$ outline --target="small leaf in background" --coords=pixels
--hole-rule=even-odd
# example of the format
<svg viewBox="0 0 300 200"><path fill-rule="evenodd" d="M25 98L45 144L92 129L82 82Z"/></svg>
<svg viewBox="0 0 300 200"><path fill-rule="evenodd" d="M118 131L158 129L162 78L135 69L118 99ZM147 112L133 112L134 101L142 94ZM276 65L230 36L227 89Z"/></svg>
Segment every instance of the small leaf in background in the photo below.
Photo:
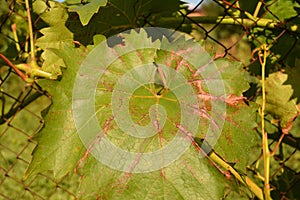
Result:
<svg viewBox="0 0 300 200"><path fill-rule="evenodd" d="M276 1L271 1L271 4L267 7L270 12L267 12L265 16L264 16L265 18L274 19L278 19L284 20L289 19L296 16L297 14L296 10L293 8L299 8L299 3L296 2L298 1L286 0L280 0Z"/></svg>
<svg viewBox="0 0 300 200"><path fill-rule="evenodd" d="M274 44L271 48L271 51L275 53L277 58L276 60L278 60L278 58L284 62L287 65L293 68L294 67L299 68L299 63L296 63L298 58L299 60L300 58L300 53L299 55L300 47L300 43L297 37L297 36L284 33ZM280 34L279 31L278 34Z"/></svg>
<svg viewBox="0 0 300 200"><path fill-rule="evenodd" d="M244 0L239 0L239 3L241 8L249 13L254 13L255 10L257 6L257 2L258 4L259 0L250 0L252 1Z"/></svg>
<svg viewBox="0 0 300 200"><path fill-rule="evenodd" d="M44 35L37 39L36 45L42 49L43 51L41 56L43 60L42 69L47 72L51 73L54 76L59 76L62 74L61 67L66 67L61 57L57 56L51 49L58 49L63 48L66 43L71 43L73 40L73 34L65 27L65 23L68 17L66 10L60 3L56 2L49 2L51 7L52 8L48 8L45 2L41 0L38 0L33 3L33 10L50 26L45 28L40 29L40 33Z"/></svg>
<svg viewBox="0 0 300 200"><path fill-rule="evenodd" d="M290 199L300 199L300 194L299 192L300 188L299 179L297 175L291 168L287 167L284 166L282 170L282 174L276 176L272 182L272 184L276 186L277 188L281 188L282 193L283 192L285 192L289 195L286 196ZM279 199L281 198L281 194L278 191L274 191L272 194L273 199ZM299 159L294 161L298 163L299 163ZM298 168L300 167L298 164ZM292 191L292 192L290 191L291 189Z"/></svg>
<svg viewBox="0 0 300 200"><path fill-rule="evenodd" d="M69 11L72 12L76 12L79 16L81 22L83 26L87 25L92 17L93 17L93 15L99 11L99 9L107 4L107 0L82 0L81 3L77 0L67 0L66 2L68 6ZM75 4L77 5L74 5Z"/></svg>
<svg viewBox="0 0 300 200"><path fill-rule="evenodd" d="M100 8L99 12L93 15L91 19L89 24L82 26L81 21L77 14L71 12L66 24L69 29L74 35L74 40L78 41L84 45L92 44L94 34L102 34L106 36L110 36L132 28L136 28L142 26L145 21L147 15L147 20L151 16L155 16L157 15L162 16L166 14L170 16L178 11L182 3L180 1L168 0L163 2L163 4L161 0L142 0L134 1L114 0L110 0L106 6ZM137 22L141 20L142 25ZM77 0L76 3L80 3Z"/></svg>
<svg viewBox="0 0 300 200"><path fill-rule="evenodd" d="M300 78L299 80L300 74L300 59L296 59L295 63L295 67L287 67L285 68L285 72L288 76L286 81L285 84L287 85L291 85L292 87L293 93L291 97L291 99L296 99L296 104L298 104L299 106L300 100Z"/></svg>
<svg viewBox="0 0 300 200"><path fill-rule="evenodd" d="M286 82L288 79L288 75L280 71L268 75L270 76L265 80L266 94L266 106L265 110L266 114L270 114L273 117L274 123L279 120L280 124L283 129L288 128L289 124L299 113L296 102L297 102L297 99L291 99L294 92L291 85L287 85ZM258 103L261 104L263 98L259 97L257 100Z"/></svg>

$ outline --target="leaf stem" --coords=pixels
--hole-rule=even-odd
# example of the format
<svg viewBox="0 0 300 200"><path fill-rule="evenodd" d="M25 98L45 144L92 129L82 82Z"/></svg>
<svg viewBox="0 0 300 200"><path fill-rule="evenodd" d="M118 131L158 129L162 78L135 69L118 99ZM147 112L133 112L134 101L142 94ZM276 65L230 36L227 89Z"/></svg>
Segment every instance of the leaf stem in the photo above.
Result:
<svg viewBox="0 0 300 200"><path fill-rule="evenodd" d="M36 63L37 62L32 62L29 64L23 63L15 65L16 69L17 67L18 69L26 72L26 74L30 75L31 79L34 80L33 78L36 77L41 77L53 80L53 79L57 78L56 77L52 75L52 74L42 70ZM29 80L30 79L26 80L29 81ZM32 82L31 80L30 82Z"/></svg>
<svg viewBox="0 0 300 200"><path fill-rule="evenodd" d="M11 25L12 30L14 39L16 44L16 48L19 53L21 50L19 43L18 37L16 29L16 23L15 23Z"/></svg>
<svg viewBox="0 0 300 200"><path fill-rule="evenodd" d="M262 45L261 50L258 55L259 55L259 59L261 64L261 68L262 76L261 80L262 88L262 100L261 115L261 119L262 139L263 156L264 164L264 195L266 200L270 200L271 199L270 192L269 175L270 171L270 157L271 157L269 149L268 140L268 135L266 131L265 130L265 121L264 117L265 113L266 99L265 78L265 70L268 54L269 52L268 47L266 44Z"/></svg>

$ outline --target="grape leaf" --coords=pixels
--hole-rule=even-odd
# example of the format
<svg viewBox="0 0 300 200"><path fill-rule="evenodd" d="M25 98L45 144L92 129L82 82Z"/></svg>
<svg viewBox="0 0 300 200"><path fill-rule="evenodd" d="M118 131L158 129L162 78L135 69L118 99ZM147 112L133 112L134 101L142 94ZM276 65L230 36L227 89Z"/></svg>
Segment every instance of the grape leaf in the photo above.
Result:
<svg viewBox="0 0 300 200"><path fill-rule="evenodd" d="M54 50L55 53L64 59L65 64L68 66L61 81L57 81L39 80L39 84L52 95L52 104L50 108L44 112L45 118L44 116L45 123L44 128L33 139L38 141L38 144L34 150L32 160L26 172L25 178L38 173L49 170L53 171L54 177L58 180L73 170L81 155L84 151L84 148L74 126L72 111L72 90L74 79L77 71L79 67L79 63L85 58L83 49L76 49L70 44L66 44L59 50Z"/></svg>
<svg viewBox="0 0 300 200"><path fill-rule="evenodd" d="M107 136L112 143L131 152L145 153L162 148L172 141L178 130L178 125L181 121L181 105L176 98L176 94L186 94L184 89L178 89L178 93L172 91L172 83L168 80L177 80L180 76L165 73L165 77L160 75L163 90L160 95L158 88L151 84L142 84L138 82L138 86L129 102L129 110L132 120L143 127L153 119L149 115L152 105L162 105L167 115L167 120L159 133L145 139L133 137L124 133L115 119L122 110L112 111L112 102L125 100L125 93L118 98L113 98L113 90L122 77L131 72L130 79L125 89L138 80L138 76L146 76L150 81L152 76L136 71L130 71L134 66L140 66L147 70L172 69L176 70L186 78L191 85L199 100L200 107L196 109L192 116L199 116L201 126L196 128L197 136L204 138L210 126L215 126L221 129L221 124L214 124L212 116L217 115L225 120L225 125L216 147L222 157L230 162L237 162L237 168L245 172L246 158L254 141L253 128L255 124L247 122L255 115L256 107L252 105L248 106L244 103L241 94L250 87L244 77L241 65L222 59L216 62L215 67L211 64L205 66L205 61L211 61L204 51L190 51L196 44L190 39L183 37L170 39L177 41L170 52L163 50L171 43L164 36L159 40L153 41L146 31L142 30L138 32L132 30L130 34L120 34L123 42L112 47L114 54L110 54L106 51L110 47L102 48L103 43L93 49L83 63L84 68L77 70L87 51L74 48L70 45L65 45L62 50L52 50L62 58L68 67L64 72L64 76L60 82L43 82L43 87L48 89L53 96L53 104L50 108L45 119L45 127L37 136L38 145L34 152L33 159L27 172L27 176L46 170L53 170L57 179L75 169L82 177L78 194L83 200L95 197L102 199L151 199L156 198L189 199L221 199L227 181L221 173L205 158L199 159L199 153L194 146L190 146L176 161L160 169L151 172L138 174L111 169L94 158L93 149L95 135L85 140L94 141L83 154L83 147L77 134L72 114L74 107L71 100L73 91L89 95L89 85L83 82L78 83L85 87L85 91L77 91L74 87L75 76L84 77L84 72L91 66L95 74L100 70L96 67L100 65L105 65L105 61L113 55L117 55L127 47L138 49L120 56L110 64L98 81L95 99L96 116L99 124L105 131ZM226 95L222 97L222 91L212 90L208 85L219 81L223 77ZM121 165L128 162L113 152L106 150L110 155L111 160ZM152 44L154 48L146 49L133 48L143 44ZM228 107L225 114L218 111L225 103ZM191 63L185 61L186 56L191 56ZM181 97L188 100L194 97L186 95ZM164 158L156 157L157 164ZM90 107L84 107L86 113ZM78 126L80 131L85 126ZM137 165L142 162L142 159L137 161ZM217 105L217 110L211 107ZM155 107L156 111L160 113L159 109ZM204 82L204 77L209 79ZM153 62L157 63L157 69ZM88 80L93 79L89 75ZM202 72L197 74L198 69ZM85 136L90 137L88 132ZM93 127L89 127L92 132ZM222 76L218 77L219 72ZM135 166L129 170L133 170Z"/></svg>
<svg viewBox="0 0 300 200"><path fill-rule="evenodd" d="M84 3L79 4L79 2L75 0L67 0L66 2L68 6L69 11L72 12L77 12L79 16L81 22L83 26L87 25L94 14L98 12L99 9L107 4L107 0L91 0L83 1ZM73 5L76 4L78 5Z"/></svg>
<svg viewBox="0 0 300 200"><path fill-rule="evenodd" d="M296 10L294 8L300 7L298 6L300 5L296 2L298 1L286 0L279 0L274 3L272 2L268 7L267 5L268 10L269 10L264 17L272 19L276 19L278 18L283 21L287 19L289 19L296 16L297 14Z"/></svg>
<svg viewBox="0 0 300 200"><path fill-rule="evenodd" d="M66 10L60 3L56 2L49 2L51 7L52 8L48 8L45 2L41 0L38 0L33 3L33 9L43 20L45 22L50 26L42 29L39 31L44 35L37 39L36 44L39 47L43 49L42 57L44 61L42 65L43 70L50 73L54 76L56 75L56 77L61 75L61 71L60 67L66 67L62 59L54 53L53 53L51 49L59 49L63 47L65 43L69 43L73 41L73 34L65 27L65 23L68 17Z"/></svg>
<svg viewBox="0 0 300 200"><path fill-rule="evenodd" d="M300 88L298 87L300 84L300 79L299 81L300 73L300 59L296 59L295 64L297 66L293 67L289 67L289 66L285 68L285 72L288 76L286 81L285 84L293 86L292 87L293 93L291 99L296 99L296 104L299 104L300 102Z"/></svg>
<svg viewBox="0 0 300 200"><path fill-rule="evenodd" d="M168 0L163 2L158 0L142 0L132 1L114 0L110 0L106 6L101 8L100 12L94 14L90 21L86 26L82 26L77 14L71 14L66 23L66 25L74 34L74 39L82 44L87 45L92 43L93 35L98 34L102 34L106 36L111 36L125 30L137 27L143 26L144 22L144 18L156 15L169 14L169 17L173 13L179 10L181 2L178 0ZM138 21L142 18L141 22Z"/></svg>
<svg viewBox="0 0 300 200"><path fill-rule="evenodd" d="M300 57L298 51L299 53L300 48L300 44L298 40L295 36L288 33L285 33L277 40L271 48L271 51L275 53L278 58L280 57L281 60L286 64L291 67L295 67L296 65L296 59L299 59ZM273 35L271 36L274 38L277 36Z"/></svg>
<svg viewBox="0 0 300 200"><path fill-rule="evenodd" d="M293 92L292 86L284 83L288 80L288 75L280 71L269 75L265 82L266 92L266 106L265 110L266 114L270 114L275 121L279 121L282 128L287 128L289 124L299 113L296 102L296 99L291 99ZM262 99L261 97L256 100L261 105Z"/></svg>
<svg viewBox="0 0 300 200"><path fill-rule="evenodd" d="M93 159L86 158L83 162L80 172L86 175L81 182L80 193L86 194L90 194L99 198L151 198L167 196L171 198L194 199L198 199L217 198L222 186L218 185L213 185L205 181L213 181L221 178L218 174L211 176L213 172L206 168L206 160L199 160L197 154L193 154L192 147L188 152L181 157L177 162L157 172L152 172L148 174L126 174L114 171L104 166ZM232 63L222 59L216 64L223 76L227 93L235 95L227 97L229 107L227 111L225 126L217 144L216 151L220 152L227 161L235 163L237 168L244 172L246 171L247 160L247 156L251 150L251 145L256 142L256 135L253 129L257 124L248 122L256 116L257 107L252 104L250 108L242 102L240 97L242 92L249 88L244 76L241 64ZM184 71L183 68L187 69L186 64L181 57L161 50L157 50L157 56L150 51L144 52L139 51L122 57L109 68L98 86L97 101L98 118L103 127L107 126L107 135L109 135L110 140L126 149L134 150L136 151L141 150L140 141L135 141L118 130L117 125L109 120L112 116L110 105L111 94L108 93L114 89L115 83L124 71L129 70L132 66L139 65L146 61L151 62L153 60L158 63L166 63L169 67L174 68L182 69L181 73L187 75L191 74L189 70ZM156 103L153 100L144 98L140 100L133 99L130 105L135 109L131 111L134 122L142 124L150 120L148 118L144 119L151 105ZM175 117L170 116L168 121L177 122L178 118L176 114L179 106L167 101L165 104L162 99L160 102L166 108L168 113L173 114ZM137 40L138 37L133 33L128 36L124 35L125 44L132 45L132 43L145 42ZM199 135L205 135L205 132L210 124L211 118L204 118L201 123L202 127ZM170 140L168 134L174 130L171 123L165 123L166 129L163 134L164 140ZM140 96L151 96L151 92L137 90L135 95ZM191 48L193 43L182 38L182 42L187 48ZM201 173L201 179L198 179L198 169L202 169L201 171L208 171L211 173ZM152 143L156 142L149 141L142 144L148 147L152 145L159 146ZM191 188L199 188L200 193L189 192ZM210 71L210 78L214 80L214 71ZM89 65L94 66L100 61L95 60ZM183 188L181 182L188 182L188 186ZM199 55L197 55L200 67L203 60L199 59ZM184 57L184 50L178 49ZM142 187L145 185L150 185L150 189ZM96 175L92 171L102 172ZM217 193L211 193L212 190L217 190ZM93 178L89 176L85 174L93 174ZM86 187L96 182L92 187ZM180 42L175 45L182 46ZM169 43L163 39L162 46L164 42ZM147 55L142 57L138 55ZM97 56L91 56L92 59ZM117 156L111 155L112 158ZM173 98L170 94L169 98Z"/></svg>
<svg viewBox="0 0 300 200"><path fill-rule="evenodd" d="M6 2L2 2L0 6L0 21L4 21L6 17L9 13L9 4ZM0 46L0 51L3 52L8 48L8 42L6 38L4 36L2 32L4 27L6 26L3 26L3 28L1 27L0 41L1 45ZM7 30L4 30L4 32L6 31L7 33Z"/></svg>
<svg viewBox="0 0 300 200"><path fill-rule="evenodd" d="M240 7L241 9L247 11L249 13L254 13L255 10L258 2L259 2L259 0L255 0L249 1L245 0L241 0L239 1Z"/></svg>
<svg viewBox="0 0 300 200"><path fill-rule="evenodd" d="M261 149L253 149L254 145L259 143L260 139L257 135L255 129L257 125L255 121L257 117L257 104L251 103L249 107L243 102L237 102L236 106L231 105L227 107L226 120L223 129L222 134L217 143L215 147L215 151L222 156L223 159L230 163L234 163L235 168L239 170L244 173L246 173L246 167L249 163L249 153L259 153Z"/></svg>
<svg viewBox="0 0 300 200"><path fill-rule="evenodd" d="M133 174L122 173L111 169L101 164L93 158L89 157L82 163L83 167L80 169L80 173L86 175L82 177L78 193L82 199L88 199L96 197L104 199L187 199L219 199L223 196L224 184L227 180L205 159L198 159L198 153L190 149L183 155L184 160L178 160L173 164L162 170L149 173Z"/></svg>
<svg viewBox="0 0 300 200"><path fill-rule="evenodd" d="M3 1L1 2L0 11L1 30L0 35L0 52L4 55L11 60L15 60L15 58L19 56L19 51L17 50L16 45L14 38L14 33L13 35L12 27L15 27L19 38L26 38L28 33L27 31L28 27L28 20L19 16L26 13L23 9L22 5L18 4L14 4L14 10L18 10L20 15L16 15L11 15L11 3L9 2ZM3 66L3 64L8 65L1 59L0 58L0 62Z"/></svg>

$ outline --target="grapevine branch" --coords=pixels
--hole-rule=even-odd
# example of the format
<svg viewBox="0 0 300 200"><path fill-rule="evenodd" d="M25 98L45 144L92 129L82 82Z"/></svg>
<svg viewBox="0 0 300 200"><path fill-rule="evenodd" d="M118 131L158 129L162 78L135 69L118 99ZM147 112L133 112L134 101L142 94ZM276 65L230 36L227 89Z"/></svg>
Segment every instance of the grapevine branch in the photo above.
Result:
<svg viewBox="0 0 300 200"><path fill-rule="evenodd" d="M237 180L249 188L249 190L253 192L256 196L257 198L261 200L265 198L263 198L263 193L260 187L255 184L252 180L245 175L241 176L235 169L221 158L214 152L212 152L209 156L210 158L221 166L225 169L229 171Z"/></svg>
<svg viewBox="0 0 300 200"><path fill-rule="evenodd" d="M209 16L188 16L184 19L183 23L188 24L200 23L207 24L213 24L234 25L238 25L246 27L252 27L254 26L259 27L263 27L273 29L283 28L288 30L294 32L300 33L300 30L298 26L294 24L286 24L278 20L274 20L262 18L255 18L251 19L247 18L239 18L241 17L235 18L231 17ZM178 24L182 23L183 18L166 17L157 19L155 24L161 26L173 24Z"/></svg>
<svg viewBox="0 0 300 200"><path fill-rule="evenodd" d="M0 54L0 58L7 63L7 65L11 68L25 81L27 81L27 79L26 75L21 72L12 62L1 53Z"/></svg>

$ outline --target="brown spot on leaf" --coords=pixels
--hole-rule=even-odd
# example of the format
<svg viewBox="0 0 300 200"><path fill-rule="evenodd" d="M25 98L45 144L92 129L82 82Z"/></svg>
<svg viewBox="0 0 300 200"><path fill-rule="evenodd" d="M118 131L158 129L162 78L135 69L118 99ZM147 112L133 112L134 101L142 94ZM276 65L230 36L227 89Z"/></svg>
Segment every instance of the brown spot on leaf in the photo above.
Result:
<svg viewBox="0 0 300 200"><path fill-rule="evenodd" d="M231 136L230 136L226 134L225 135L226 141L230 144L234 143L233 142Z"/></svg>
<svg viewBox="0 0 300 200"><path fill-rule="evenodd" d="M225 102L229 105L235 106L241 102L245 102L244 101L246 98L242 96L243 97L239 97L233 94L231 94L226 98Z"/></svg>

